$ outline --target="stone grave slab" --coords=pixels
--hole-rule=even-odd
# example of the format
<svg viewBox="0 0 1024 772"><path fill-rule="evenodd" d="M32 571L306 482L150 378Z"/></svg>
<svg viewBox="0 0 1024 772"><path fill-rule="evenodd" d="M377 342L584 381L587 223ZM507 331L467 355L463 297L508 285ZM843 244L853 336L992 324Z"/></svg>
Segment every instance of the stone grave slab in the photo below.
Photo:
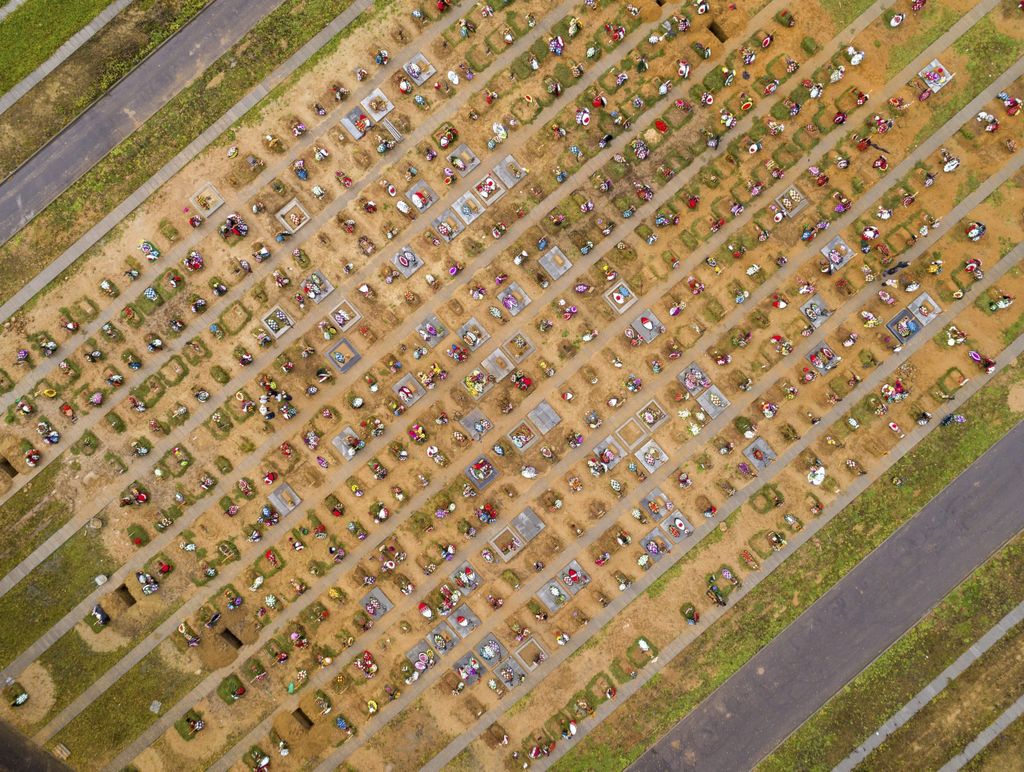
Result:
<svg viewBox="0 0 1024 772"><path fill-rule="evenodd" d="M447 154L446 158L460 177L464 177L477 168L480 164L480 160L466 143L461 143Z"/></svg>
<svg viewBox="0 0 1024 772"><path fill-rule="evenodd" d="M647 308L637 317L632 321L630 325L637 335L647 343L653 342L665 329L658 318L650 308Z"/></svg>
<svg viewBox="0 0 1024 772"><path fill-rule="evenodd" d="M338 327L340 331L346 332L356 324L362 317L361 313L347 299L343 299L330 313L330 321Z"/></svg>
<svg viewBox="0 0 1024 772"><path fill-rule="evenodd" d="M345 426L342 431L331 440L332 445L345 460L350 460L355 456L358 451L347 443L349 439L360 440L359 437L351 426Z"/></svg>
<svg viewBox="0 0 1024 772"><path fill-rule="evenodd" d="M654 472L669 460L669 456L660 446L656 441L650 440L634 454L643 467L650 473Z"/></svg>
<svg viewBox="0 0 1024 772"><path fill-rule="evenodd" d="M533 671L543 663L547 658L547 652L538 641L532 638L523 643L523 645L518 648L515 653L527 671Z"/></svg>
<svg viewBox="0 0 1024 772"><path fill-rule="evenodd" d="M513 317L517 315L532 302L530 297L520 285L515 282L511 282L506 288L499 292L497 296L502 305Z"/></svg>
<svg viewBox="0 0 1024 772"><path fill-rule="evenodd" d="M919 332L922 326L916 317L910 309L903 309L889 322L886 324L886 328L902 343L907 342Z"/></svg>
<svg viewBox="0 0 1024 772"><path fill-rule="evenodd" d="M421 86L429 80L436 73L436 69L426 58L423 53L418 52L403 66L403 70L416 86Z"/></svg>
<svg viewBox="0 0 1024 772"><path fill-rule="evenodd" d="M510 189L516 187L526 176L529 171L520 165L513 155L509 154L503 158L501 162L493 169L494 173L506 187Z"/></svg>
<svg viewBox="0 0 1024 772"><path fill-rule="evenodd" d="M499 475L497 468L495 468L486 455L481 455L465 468L465 474L470 481L478 490L482 490L492 483Z"/></svg>
<svg viewBox="0 0 1024 772"><path fill-rule="evenodd" d="M911 302L908 308L923 327L927 325L942 313L942 310L926 291L920 295Z"/></svg>
<svg viewBox="0 0 1024 772"><path fill-rule="evenodd" d="M619 281L610 289L605 292L603 297L608 304L616 313L621 314L635 304L637 299L635 294L629 286L624 281Z"/></svg>
<svg viewBox="0 0 1024 772"><path fill-rule="evenodd" d="M463 595L467 596L480 586L481 578L469 561L463 561L449 577Z"/></svg>
<svg viewBox="0 0 1024 772"><path fill-rule="evenodd" d="M809 362L820 372L825 373L837 367L842 360L842 357L838 355L830 345L823 341L820 345L815 347L806 357Z"/></svg>
<svg viewBox="0 0 1024 772"><path fill-rule="evenodd" d="M572 263L569 259L559 247L554 246L539 258L539 263L544 270L548 273L552 280L556 280L569 271L572 267Z"/></svg>
<svg viewBox="0 0 1024 772"><path fill-rule="evenodd" d="M465 227L461 219L450 208L445 210L431 222L432 227L436 230L439 236L446 242L450 243L462 233Z"/></svg>
<svg viewBox="0 0 1024 772"><path fill-rule="evenodd" d="M294 324L292 318L282 309L280 305L276 305L263 315L261 320L266 328L275 339L279 338L287 332Z"/></svg>
<svg viewBox="0 0 1024 772"><path fill-rule="evenodd" d="M690 395L696 397L712 385L710 377L694 362L685 368L677 375L677 379L684 387Z"/></svg>
<svg viewBox="0 0 1024 772"><path fill-rule="evenodd" d="M790 185L784 192L774 199L781 213L789 217L793 217L802 211L808 206L809 202L806 196L796 185Z"/></svg>
<svg viewBox="0 0 1024 772"><path fill-rule="evenodd" d="M668 414L656 400L652 399L635 414L637 418L645 428L646 431L653 432L669 420Z"/></svg>
<svg viewBox="0 0 1024 772"><path fill-rule="evenodd" d="M493 424L480 409L474 409L464 416L459 422L466 432L474 441L478 441L493 428Z"/></svg>
<svg viewBox="0 0 1024 772"><path fill-rule="evenodd" d="M481 364L494 379L499 382L513 372L514 368L513 364L500 348L499 348L486 357Z"/></svg>
<svg viewBox="0 0 1024 772"><path fill-rule="evenodd" d="M502 198L507 191L495 175L487 175L480 180L475 184L473 189L483 202L485 206L489 206Z"/></svg>
<svg viewBox="0 0 1024 772"><path fill-rule="evenodd" d="M538 429L542 435L546 435L550 431L556 427L561 421L560 416L546 400L543 400L532 410L526 415Z"/></svg>
<svg viewBox="0 0 1024 772"><path fill-rule="evenodd" d="M535 347L527 336L522 333L518 333L502 345L502 348L505 352L517 365L530 356L535 351Z"/></svg>
<svg viewBox="0 0 1024 772"><path fill-rule="evenodd" d="M412 406L427 393L412 374L407 374L393 384L392 389L406 407Z"/></svg>
<svg viewBox="0 0 1024 772"><path fill-rule="evenodd" d="M361 356L351 343L347 338L342 338L339 342L328 351L326 355L328 359L340 372L344 373L360 360Z"/></svg>
<svg viewBox="0 0 1024 772"><path fill-rule="evenodd" d="M604 465L606 471L612 470L628 454L623 445L611 435L608 436L594 447L594 454Z"/></svg>
<svg viewBox="0 0 1024 772"><path fill-rule="evenodd" d="M948 84L954 78L954 74L944 67L938 59L933 59L928 65L921 70L918 74L932 92L936 93Z"/></svg>
<svg viewBox="0 0 1024 772"><path fill-rule="evenodd" d="M302 283L301 288L304 294L316 304L320 304L329 295L334 292L335 288L323 272L319 270L314 270Z"/></svg>
<svg viewBox="0 0 1024 772"><path fill-rule="evenodd" d="M425 211L438 201L437 196L427 182L420 179L409 188L404 195L415 210L421 212Z"/></svg>
<svg viewBox="0 0 1024 772"><path fill-rule="evenodd" d="M495 668L494 673L505 688L514 689L520 685L525 681L527 674L522 664L515 658L510 658L505 661Z"/></svg>
<svg viewBox="0 0 1024 772"><path fill-rule="evenodd" d="M461 681L465 682L467 686L472 686L487 672L485 667L475 652L469 652L457 660L453 666L453 670Z"/></svg>
<svg viewBox="0 0 1024 772"><path fill-rule="evenodd" d="M311 220L310 215L297 198L293 198L287 203L275 214L275 218L288 233L294 233Z"/></svg>
<svg viewBox="0 0 1024 772"><path fill-rule="evenodd" d="M419 256L407 245L403 247L392 257L391 262L403 277L409 278L414 274L422 267L423 263Z"/></svg>
<svg viewBox="0 0 1024 772"><path fill-rule="evenodd" d="M462 379L462 385L473 399L479 399L494 387L495 384L490 375L483 370L475 368Z"/></svg>
<svg viewBox="0 0 1024 772"><path fill-rule="evenodd" d="M509 441L520 451L527 449L538 437L529 422L525 420L521 422L512 430L507 435Z"/></svg>
<svg viewBox="0 0 1024 772"><path fill-rule="evenodd" d="M631 417L616 430L616 434L625 446L631 450L639 445L645 440L647 433L642 423L637 419Z"/></svg>
<svg viewBox="0 0 1024 772"><path fill-rule="evenodd" d="M471 191L467 191L454 202L452 208L465 224L469 225L477 219L484 211L484 207L478 200Z"/></svg>
<svg viewBox="0 0 1024 772"><path fill-rule="evenodd" d="M526 507L512 519L512 524L527 543L534 538L546 527L545 523L541 519L531 507Z"/></svg>
<svg viewBox="0 0 1024 772"><path fill-rule="evenodd" d="M420 640L405 654L405 658L410 662L416 670L422 672L428 669L437 663L439 655L433 646L429 645L425 640Z"/></svg>
<svg viewBox="0 0 1024 772"><path fill-rule="evenodd" d="M661 525L664 534L673 544L677 544L692 535L694 529L691 523L685 518L677 514L665 520Z"/></svg>
<svg viewBox="0 0 1024 772"><path fill-rule="evenodd" d="M452 612L447 619L448 622L453 631L461 638L465 638L475 629L481 624L480 619L470 608L467 604L463 603Z"/></svg>
<svg viewBox="0 0 1024 772"><path fill-rule="evenodd" d="M270 504L283 516L288 514L296 509L300 505L302 500L288 483L284 482L272 491L268 497Z"/></svg>
<svg viewBox="0 0 1024 772"><path fill-rule="evenodd" d="M743 454L757 469L764 470L768 468L776 459L777 455L768 443L763 437L758 437L746 448L743 450Z"/></svg>
<svg viewBox="0 0 1024 772"><path fill-rule="evenodd" d="M573 596L590 583L591 579L590 577L577 560L573 560L559 572L558 576L566 590Z"/></svg>
<svg viewBox="0 0 1024 772"><path fill-rule="evenodd" d="M717 386L713 385L697 398L698 403L705 412L713 419L726 410L731 405L729 401Z"/></svg>
<svg viewBox="0 0 1024 772"><path fill-rule="evenodd" d="M511 526L506 526L490 542L502 560L506 562L512 559L525 545L525 541Z"/></svg>
<svg viewBox="0 0 1024 772"><path fill-rule="evenodd" d="M431 647L438 656L442 656L454 648L457 642L451 627L446 621L442 620L431 630L425 638L426 643Z"/></svg>
<svg viewBox="0 0 1024 772"><path fill-rule="evenodd" d="M472 317L457 329L456 333L470 351L475 351L490 339L490 335L475 317Z"/></svg>
<svg viewBox="0 0 1024 772"><path fill-rule="evenodd" d="M225 203L223 198L219 192L213 184L209 182L205 182L195 194L189 198L189 202L193 208L197 210L204 218L208 218Z"/></svg>
<svg viewBox="0 0 1024 772"><path fill-rule="evenodd" d="M387 597L380 587L375 587L361 599L359 606L363 610L372 618L376 620L381 618L395 606ZM378 610L374 611L367 607L374 601L379 606Z"/></svg>
<svg viewBox="0 0 1024 772"><path fill-rule="evenodd" d="M561 584L553 577L543 586L537 594L537 597L551 613L555 613L561 609L572 597Z"/></svg>
<svg viewBox="0 0 1024 772"><path fill-rule="evenodd" d="M676 511L675 505L667 494L660 487L656 487L640 501L644 512L645 511L656 523L668 515Z"/></svg>
<svg viewBox="0 0 1024 772"><path fill-rule="evenodd" d="M655 549L652 545L663 543L667 544L665 534L661 527L656 527L641 539L641 547L648 556L655 562L660 561L667 553L659 548Z"/></svg>
<svg viewBox="0 0 1024 772"><path fill-rule="evenodd" d="M812 326L816 330L832 314L818 293L813 296L800 306L800 311Z"/></svg>
<svg viewBox="0 0 1024 772"><path fill-rule="evenodd" d="M372 120L379 122L389 114L394 108L393 104L380 88L376 88L361 101L360 104L365 112L369 115Z"/></svg>
<svg viewBox="0 0 1024 772"><path fill-rule="evenodd" d="M484 663L486 667L492 669L509 657L509 652L493 635L486 637L475 649L479 659Z"/></svg>
<svg viewBox="0 0 1024 772"><path fill-rule="evenodd" d="M424 319L424 321L419 324L416 329L421 338L430 348L434 348L439 343L447 336L448 332L444 325L436 314L431 314Z"/></svg>
<svg viewBox="0 0 1024 772"><path fill-rule="evenodd" d="M845 266L857 253L847 245L841 236L836 236L823 247L821 248L820 252L829 262L833 271L837 270Z"/></svg>
<svg viewBox="0 0 1024 772"><path fill-rule="evenodd" d="M349 134L357 141L361 139L373 125L374 122L361 106L355 106L341 118L340 122Z"/></svg>

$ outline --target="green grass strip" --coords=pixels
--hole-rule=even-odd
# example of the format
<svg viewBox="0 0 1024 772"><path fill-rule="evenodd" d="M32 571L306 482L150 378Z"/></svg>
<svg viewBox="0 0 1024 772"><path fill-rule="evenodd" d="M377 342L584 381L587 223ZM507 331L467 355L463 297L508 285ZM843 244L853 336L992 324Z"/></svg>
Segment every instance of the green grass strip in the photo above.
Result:
<svg viewBox="0 0 1024 772"><path fill-rule="evenodd" d="M0 93L5 93L45 61L72 36L83 28L109 4L111 0L29 0L11 13L0 25Z"/></svg>

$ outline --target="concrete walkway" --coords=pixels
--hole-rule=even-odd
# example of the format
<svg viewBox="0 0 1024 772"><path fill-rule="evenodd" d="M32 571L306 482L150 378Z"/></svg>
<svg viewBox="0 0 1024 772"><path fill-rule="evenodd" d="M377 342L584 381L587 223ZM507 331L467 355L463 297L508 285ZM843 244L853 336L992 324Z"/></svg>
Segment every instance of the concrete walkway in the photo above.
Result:
<svg viewBox="0 0 1024 772"><path fill-rule="evenodd" d="M1000 620L887 721L845 759L834 768L834 772L851 772L855 766L865 761L870 753L879 747L887 738L904 725L941 692L950 683L1008 633L1013 628L1024 620L1024 601Z"/></svg>
<svg viewBox="0 0 1024 772"><path fill-rule="evenodd" d="M968 744L967 748L940 768L940 772L957 772L972 760L1012 724L1024 715L1024 696L1022 696L973 740Z"/></svg>
<svg viewBox="0 0 1024 772"><path fill-rule="evenodd" d="M134 0L115 0L61 46L44 62L0 97L0 113L5 111L47 76L88 40L130 4ZM5 11L5 6L0 12Z"/></svg>

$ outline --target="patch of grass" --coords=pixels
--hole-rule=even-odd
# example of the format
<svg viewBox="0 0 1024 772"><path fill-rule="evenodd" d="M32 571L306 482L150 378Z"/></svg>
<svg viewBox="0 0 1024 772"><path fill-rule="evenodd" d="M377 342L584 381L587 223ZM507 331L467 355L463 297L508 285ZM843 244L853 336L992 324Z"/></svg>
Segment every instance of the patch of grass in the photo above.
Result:
<svg viewBox="0 0 1024 772"><path fill-rule="evenodd" d="M0 638L0 664L7 665L77 604L95 587L94 578L100 574L109 574L117 567L117 563L104 548L100 539L96 534L81 529L70 538L0 599L0 619L2 623Z"/></svg>
<svg viewBox="0 0 1024 772"><path fill-rule="evenodd" d="M868 8L872 5L871 0L821 0L820 5L824 11L832 20L835 26L835 33L843 29Z"/></svg>
<svg viewBox="0 0 1024 772"><path fill-rule="evenodd" d="M217 688L217 695L227 704L232 705L240 699L234 696L235 692L242 686L242 682L236 674L232 673L221 681Z"/></svg>
<svg viewBox="0 0 1024 772"><path fill-rule="evenodd" d="M56 4L48 0L29 0L5 18L0 28L0 92L5 93L47 59L66 41L85 26L109 4L112 0L63 0Z"/></svg>
<svg viewBox="0 0 1024 772"><path fill-rule="evenodd" d="M81 694L127 652L128 645L108 651L98 651L90 647L77 631L72 629L50 646L38 659L38 663L44 667L57 687L54 696L54 701L47 713L38 723L38 729L43 726Z"/></svg>
<svg viewBox="0 0 1024 772"><path fill-rule="evenodd" d="M55 482L63 468L63 456L55 459L0 507L0 531L8 534L17 533L17 538L4 539L0 544L0 574L6 574L55 531L71 518L74 510L72 502L55 494Z"/></svg>
<svg viewBox="0 0 1024 772"><path fill-rule="evenodd" d="M166 661L158 647L129 670L95 701L52 738L47 747L51 748L60 743L69 748L77 759L76 767L80 769L99 769L136 737L160 717L150 711L150 705L158 700L165 709L173 705L202 679L195 672L183 673Z"/></svg>
<svg viewBox="0 0 1024 772"><path fill-rule="evenodd" d="M891 473L904 479L903 487L888 485L889 474L868 489L819 532L816 550L798 549L715 624L624 705L643 721L604 721L555 766L559 771L625 767L641 755L653 739L662 735L750 659L907 520L1023 418L1024 413L1011 410L1006 400L1010 388L1024 379L1024 372L1018 359L976 394L963 409L974 419L951 432L934 432L891 468Z"/></svg>

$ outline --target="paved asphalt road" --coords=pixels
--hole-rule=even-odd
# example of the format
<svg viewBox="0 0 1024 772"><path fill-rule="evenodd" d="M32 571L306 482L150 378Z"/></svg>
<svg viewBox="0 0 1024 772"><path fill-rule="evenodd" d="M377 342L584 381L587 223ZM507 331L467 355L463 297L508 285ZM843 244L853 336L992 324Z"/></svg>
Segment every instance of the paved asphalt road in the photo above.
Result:
<svg viewBox="0 0 1024 772"><path fill-rule="evenodd" d="M1024 456L1024 426L1022 422L861 563L629 768L637 772L700 768L701 772L733 772L750 769L917 621L1003 543L1024 528L1024 510L1021 503L1020 459Z"/></svg>
<svg viewBox="0 0 1024 772"><path fill-rule="evenodd" d="M0 185L0 243L4 243L122 140L129 135L233 45L264 16L281 4L284 0L215 0L211 4L89 109Z"/></svg>
<svg viewBox="0 0 1024 772"><path fill-rule="evenodd" d="M0 772L24 772L28 770L35 772L70 772L69 768L52 755L44 751L6 723L0 721Z"/></svg>

